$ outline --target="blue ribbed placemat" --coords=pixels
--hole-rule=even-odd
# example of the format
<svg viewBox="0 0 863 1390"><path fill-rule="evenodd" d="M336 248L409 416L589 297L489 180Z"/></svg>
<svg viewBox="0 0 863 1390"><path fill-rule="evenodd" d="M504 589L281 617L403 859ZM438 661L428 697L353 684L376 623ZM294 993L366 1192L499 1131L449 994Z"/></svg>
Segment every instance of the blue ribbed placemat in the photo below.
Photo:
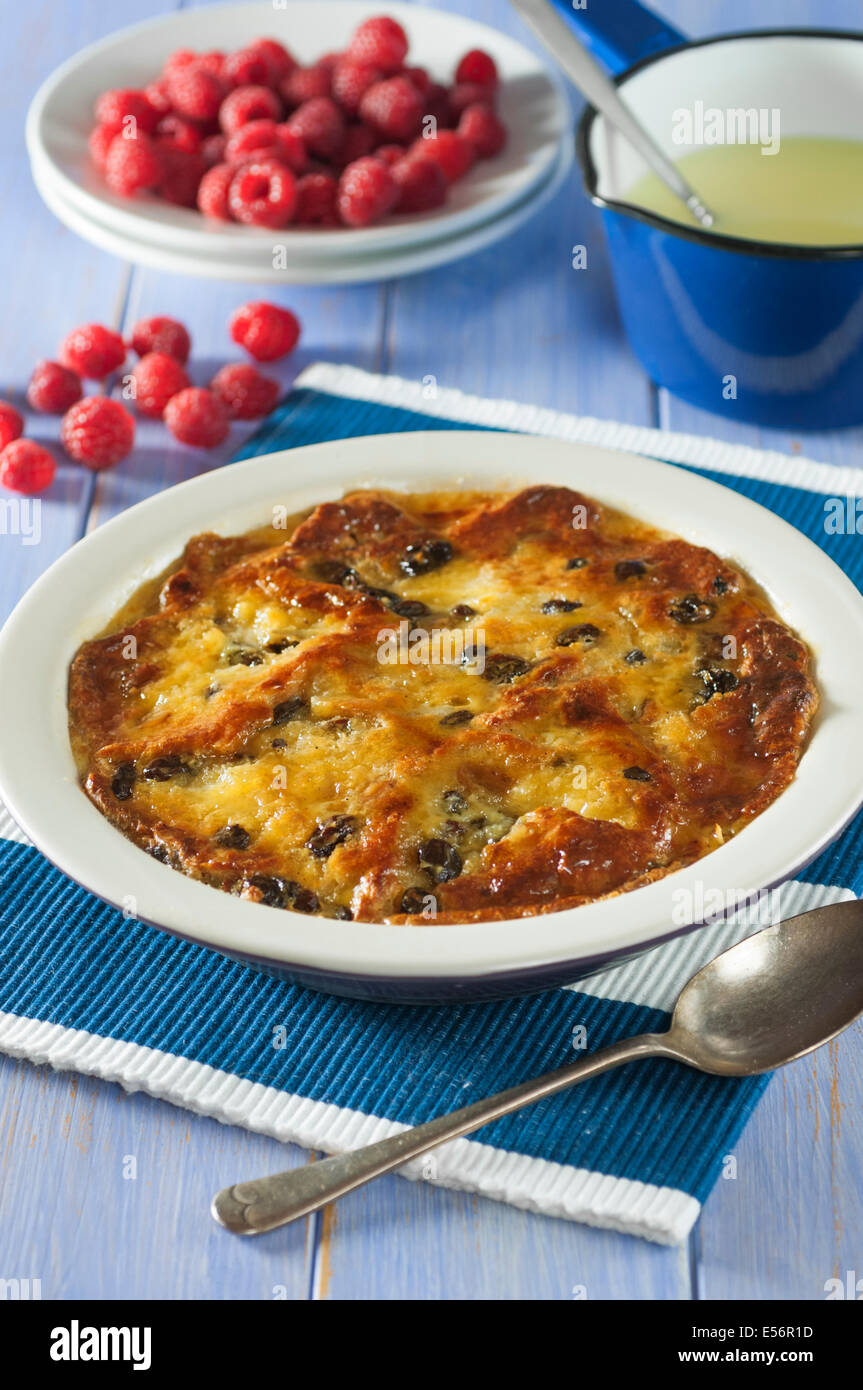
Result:
<svg viewBox="0 0 863 1390"><path fill-rule="evenodd" d="M754 928L736 920L696 933L572 988L510 1001L430 1008L358 1003L291 986L129 919L98 901L54 869L10 827L0 829L0 909L0 1050L119 1080L203 1112L331 1152L378 1137L393 1125L417 1122L574 1058L573 1042L584 1028L590 1050L637 1031L662 1029L679 986L710 955ZM673 1242L686 1234L767 1080L734 1081L702 1076L675 1064L657 1061L618 1070L485 1128L476 1139L459 1141L424 1164L424 1176L541 1210ZM332 438L415 429L532 426L507 403L478 402L449 419L439 401L432 415L415 408L415 388L359 373L313 368L242 452L242 458ZM774 456L738 475L731 472L737 451L704 445L714 465L697 469L771 507L823 545L858 583L863 576L863 553L853 536L826 536L811 490L795 483L802 465L789 461L787 483ZM782 898L786 912L858 893L863 885L863 821L859 818ZM574 421L541 413L543 433L572 434ZM660 457L662 436L642 431ZM613 444L616 426L596 427Z"/></svg>

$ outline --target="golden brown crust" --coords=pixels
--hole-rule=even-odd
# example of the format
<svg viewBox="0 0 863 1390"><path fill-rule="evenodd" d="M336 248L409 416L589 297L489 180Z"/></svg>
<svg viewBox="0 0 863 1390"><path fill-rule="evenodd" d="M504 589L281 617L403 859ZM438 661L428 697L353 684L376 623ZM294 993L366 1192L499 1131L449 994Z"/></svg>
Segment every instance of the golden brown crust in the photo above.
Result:
<svg viewBox="0 0 863 1390"><path fill-rule="evenodd" d="M710 852L765 808L793 778L818 703L806 647L777 618L748 576L707 550L662 534L566 488L534 487L509 495L355 493L317 508L287 532L274 529L234 538L195 536L158 592L125 610L109 633L80 647L69 680L70 734L86 792L105 815L138 844L186 873L256 901L363 920L400 922L492 920L552 911L637 887Z"/></svg>

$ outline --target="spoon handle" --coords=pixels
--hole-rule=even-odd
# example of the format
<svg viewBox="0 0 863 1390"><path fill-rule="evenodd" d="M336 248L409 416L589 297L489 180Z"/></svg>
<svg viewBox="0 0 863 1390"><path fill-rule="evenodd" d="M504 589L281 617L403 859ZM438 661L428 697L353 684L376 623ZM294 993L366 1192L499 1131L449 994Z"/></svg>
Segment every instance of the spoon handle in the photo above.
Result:
<svg viewBox="0 0 863 1390"><path fill-rule="evenodd" d="M592 1055L373 1144L283 1173L226 1187L214 1196L211 1209L216 1221L237 1234L254 1234L278 1228L310 1213L371 1180L393 1170L442 1143L472 1132L496 1119L627 1062L661 1054L685 1060L666 1043L668 1035L646 1034L617 1042Z"/></svg>

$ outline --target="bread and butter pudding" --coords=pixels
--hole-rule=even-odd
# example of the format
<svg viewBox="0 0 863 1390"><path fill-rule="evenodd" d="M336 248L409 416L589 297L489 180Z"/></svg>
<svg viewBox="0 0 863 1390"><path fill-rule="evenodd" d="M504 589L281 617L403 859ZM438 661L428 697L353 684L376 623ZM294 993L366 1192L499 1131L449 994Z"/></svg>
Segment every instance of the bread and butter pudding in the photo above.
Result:
<svg viewBox="0 0 863 1390"><path fill-rule="evenodd" d="M638 887L707 855L755 818L793 779L818 704L808 651L745 573L709 551L658 531L567 488L535 486L516 493L403 493L362 490L243 536L195 536L170 574L144 586L101 636L82 645L71 666L69 692L70 735L84 790L114 825L157 859L209 884L260 903L347 920L443 924L518 917L564 909Z"/></svg>

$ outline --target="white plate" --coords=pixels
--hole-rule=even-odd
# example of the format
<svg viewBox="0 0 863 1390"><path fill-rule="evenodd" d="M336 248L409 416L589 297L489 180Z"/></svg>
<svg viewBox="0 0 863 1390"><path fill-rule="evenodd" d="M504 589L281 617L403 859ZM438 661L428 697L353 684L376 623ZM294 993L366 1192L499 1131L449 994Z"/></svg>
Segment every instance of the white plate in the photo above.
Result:
<svg viewBox="0 0 863 1390"><path fill-rule="evenodd" d="M114 905L134 903L139 917L182 936L327 988L403 997L452 997L454 992L517 991L553 977L576 978L598 960L635 951L673 934L672 893L731 888L748 894L790 876L834 838L860 805L863 787L863 600L848 579L815 545L773 514L727 488L666 464L601 448L496 432L432 432L355 439L299 448L228 466L158 494L123 513L74 546L26 594L0 633L0 729L0 792L22 829L59 868ZM171 563L190 536L208 528L227 535L263 523L275 501L294 511L363 484L423 489L442 485L509 486L529 481L569 485L739 562L764 586L780 613L813 647L823 706L795 780L769 808L728 843L697 863L631 893L571 910L519 920L450 926L406 927L338 922L264 907L226 895L154 861L109 824L79 789L66 729L67 666L80 643L100 630L139 583Z"/></svg>
<svg viewBox="0 0 863 1390"><path fill-rule="evenodd" d="M26 137L31 160L40 159L50 167L52 184L68 205L120 233L163 245L166 250L227 258L252 243L269 256L274 239L290 241L292 257L316 260L395 249L456 234L505 211L550 175L563 137L572 131L572 114L561 81L522 45L484 25L416 5L390 4L384 8L405 25L417 62L428 66L435 76L446 76L463 53L476 46L492 52L503 79L500 110L510 129L509 145L496 159L478 162L473 171L453 187L445 207L420 215L396 217L369 229L271 230L213 223L192 210L176 207L153 198L125 200L110 193L90 157L87 143L97 96L110 86L142 86L154 77L170 52L179 47L232 49L257 36L280 37L295 55L307 61L345 43L360 21L375 11L360 0L293 0L275 9L271 3L221 5L177 13L129 28L83 50L49 76L35 97L27 118Z"/></svg>
<svg viewBox="0 0 863 1390"><path fill-rule="evenodd" d="M256 249L243 247L244 254L224 258L172 250L151 241L121 234L66 202L43 171L45 162L36 159L31 166L34 182L47 207L72 231L105 251L141 265L186 276L221 280L292 284L362 283L417 273L478 252L510 234L541 210L562 187L574 165L574 144L568 137L561 145L557 164L546 181L531 191L524 200L501 215L457 235L396 250L358 256L328 257L317 262L299 260L280 270L272 266L272 243Z"/></svg>

